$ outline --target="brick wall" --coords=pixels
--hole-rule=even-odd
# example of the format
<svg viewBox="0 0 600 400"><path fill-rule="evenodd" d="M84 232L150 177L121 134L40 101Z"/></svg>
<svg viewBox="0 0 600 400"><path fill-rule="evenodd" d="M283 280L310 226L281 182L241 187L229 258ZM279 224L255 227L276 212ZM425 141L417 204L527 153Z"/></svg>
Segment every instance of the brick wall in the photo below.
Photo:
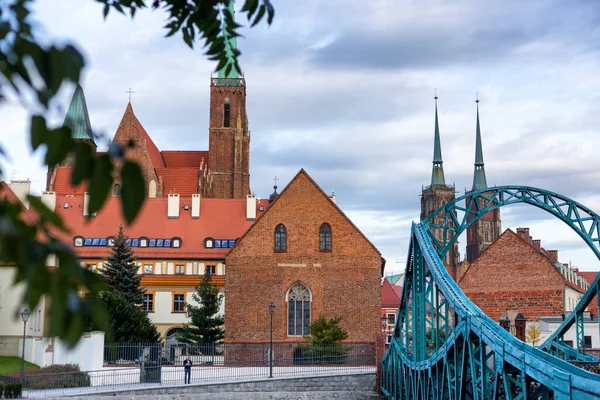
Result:
<svg viewBox="0 0 600 400"><path fill-rule="evenodd" d="M311 321L323 313L327 318L342 317L340 326L349 333L347 341L357 343L373 343L380 328L381 280L381 259L379 253L349 221L308 176L305 172L301 171L273 204L249 230L226 258L225 341L230 343L269 341L270 317L268 305L271 301L276 305L273 317L273 341L279 343L303 341L302 337L288 335L286 293L293 284L300 281L308 287L312 294ZM274 229L281 222L287 227L287 251L283 253L274 253ZM319 228L324 221L331 225L332 231L332 251L322 252L319 248Z"/></svg>
<svg viewBox="0 0 600 400"><path fill-rule="evenodd" d="M565 284L561 275L544 255L512 231L508 229L484 252L471 265L461 280L459 285L468 297L491 318L497 321L503 312L510 308L515 308L529 320L542 316L559 316L563 313Z"/></svg>

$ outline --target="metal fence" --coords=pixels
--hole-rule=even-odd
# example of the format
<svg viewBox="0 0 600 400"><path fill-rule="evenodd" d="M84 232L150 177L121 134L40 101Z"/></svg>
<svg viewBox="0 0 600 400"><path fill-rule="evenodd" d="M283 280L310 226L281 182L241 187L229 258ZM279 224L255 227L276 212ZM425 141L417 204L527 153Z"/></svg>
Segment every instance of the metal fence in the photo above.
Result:
<svg viewBox="0 0 600 400"><path fill-rule="evenodd" d="M376 357L375 344L354 344L334 346L310 346L303 344L274 344L271 360L269 344L237 344L164 346L159 344L119 344L105 346L105 366L102 370L82 372L67 372L26 376L23 395L27 397L44 397L54 394L58 395L95 392L117 389L135 389L184 384L184 372L183 361L189 357L192 362L190 377L190 384L252 379L303 376L317 376L367 372L374 372L376 368Z"/></svg>

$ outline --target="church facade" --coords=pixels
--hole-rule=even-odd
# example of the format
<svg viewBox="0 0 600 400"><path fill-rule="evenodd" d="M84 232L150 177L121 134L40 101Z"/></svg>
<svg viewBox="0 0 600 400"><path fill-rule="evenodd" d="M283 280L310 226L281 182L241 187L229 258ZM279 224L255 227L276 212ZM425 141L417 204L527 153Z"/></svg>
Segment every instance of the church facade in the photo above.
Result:
<svg viewBox="0 0 600 400"><path fill-rule="evenodd" d="M347 343L374 343L376 335L380 333L381 299L381 279L385 261L375 247L345 215L329 195L324 193L305 171L301 170L243 236L226 257L227 272L225 282L227 300L225 304L225 339L227 343L250 344L269 342L270 303L274 304L273 323L273 341L280 344L305 342L303 336L310 335L310 322L322 315L329 319L341 317L340 325L348 334Z"/></svg>

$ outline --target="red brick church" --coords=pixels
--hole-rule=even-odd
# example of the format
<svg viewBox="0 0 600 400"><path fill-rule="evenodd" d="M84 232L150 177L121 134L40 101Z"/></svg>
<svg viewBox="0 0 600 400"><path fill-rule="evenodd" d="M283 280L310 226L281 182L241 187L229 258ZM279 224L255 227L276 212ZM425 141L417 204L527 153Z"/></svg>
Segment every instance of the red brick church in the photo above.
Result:
<svg viewBox="0 0 600 400"><path fill-rule="evenodd" d="M377 249L305 171L301 170L242 237L226 258L225 340L229 343L247 344L264 342L269 339L270 303L275 305L273 317L273 341L277 343L291 343L304 342L303 336L310 335L310 322L322 315L329 319L341 317L340 326L348 332L347 343L374 343L376 334L380 332L381 280L385 261Z"/></svg>
<svg viewBox="0 0 600 400"><path fill-rule="evenodd" d="M114 236L122 224L136 255L142 285L147 289L142 307L148 313L166 342L175 340L176 334L186 322L186 306L205 272L212 274L212 281L226 293L224 311L233 317L227 317L226 338L229 342L265 341L263 323L267 304L271 301L276 303L277 341L301 340L311 322L321 314L331 317L343 316L342 325L349 333L349 341L373 343L379 326L382 261L380 253L306 173L302 170L274 202L257 198L250 190L250 140L246 107L246 80L234 71L227 75L220 70L218 76L210 78L209 150L160 150L152 140L151 127L143 125L135 114L132 104L128 103L111 142L126 147L124 158L140 163L145 181L147 198L137 220L131 225L126 224L120 212L121 184L116 163L113 187L103 208L93 216L86 210L89 199L86 181L77 187L70 184L74 157L48 172L47 186L41 200L63 218L71 233L56 232L56 236L72 246L86 268L101 272L114 242ZM77 86L65 119L65 124L71 126L75 139L89 144L95 153L96 146L83 89ZM225 263L225 257L231 248L236 249ZM235 46L235 38L227 44Z"/></svg>

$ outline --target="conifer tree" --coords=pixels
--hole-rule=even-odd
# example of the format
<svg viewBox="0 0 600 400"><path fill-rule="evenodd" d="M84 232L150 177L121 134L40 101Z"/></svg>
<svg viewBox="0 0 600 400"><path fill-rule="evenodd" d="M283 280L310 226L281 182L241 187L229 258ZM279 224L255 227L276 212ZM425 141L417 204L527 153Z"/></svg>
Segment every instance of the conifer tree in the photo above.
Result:
<svg viewBox="0 0 600 400"><path fill-rule="evenodd" d="M121 225L112 250L112 253L106 262L103 274L108 285L113 289L121 293L129 303L137 305L142 304L145 290L139 286L142 277L137 275L138 268L135 264L135 255L133 249L125 242L129 239L124 233L122 225Z"/></svg>
<svg viewBox="0 0 600 400"><path fill-rule="evenodd" d="M95 301L100 301L109 311L109 317L108 324L111 331L106 333L108 341L112 343L156 343L160 340L160 335L146 312L136 305L128 301L123 294L112 288L107 291L101 292L98 298L88 296L85 300L91 307ZM101 327L94 324L91 320L87 320L86 324L89 331L101 329Z"/></svg>
<svg viewBox="0 0 600 400"><path fill-rule="evenodd" d="M187 316L190 320L190 323L185 325L182 332L178 335L178 341L189 344L213 344L218 342L223 339L224 335L224 328L223 330L224 318L222 315L217 315L223 297L218 288L211 283L211 275L206 271L200 285L196 289L196 293L191 297L200 305L197 306L187 303Z"/></svg>

